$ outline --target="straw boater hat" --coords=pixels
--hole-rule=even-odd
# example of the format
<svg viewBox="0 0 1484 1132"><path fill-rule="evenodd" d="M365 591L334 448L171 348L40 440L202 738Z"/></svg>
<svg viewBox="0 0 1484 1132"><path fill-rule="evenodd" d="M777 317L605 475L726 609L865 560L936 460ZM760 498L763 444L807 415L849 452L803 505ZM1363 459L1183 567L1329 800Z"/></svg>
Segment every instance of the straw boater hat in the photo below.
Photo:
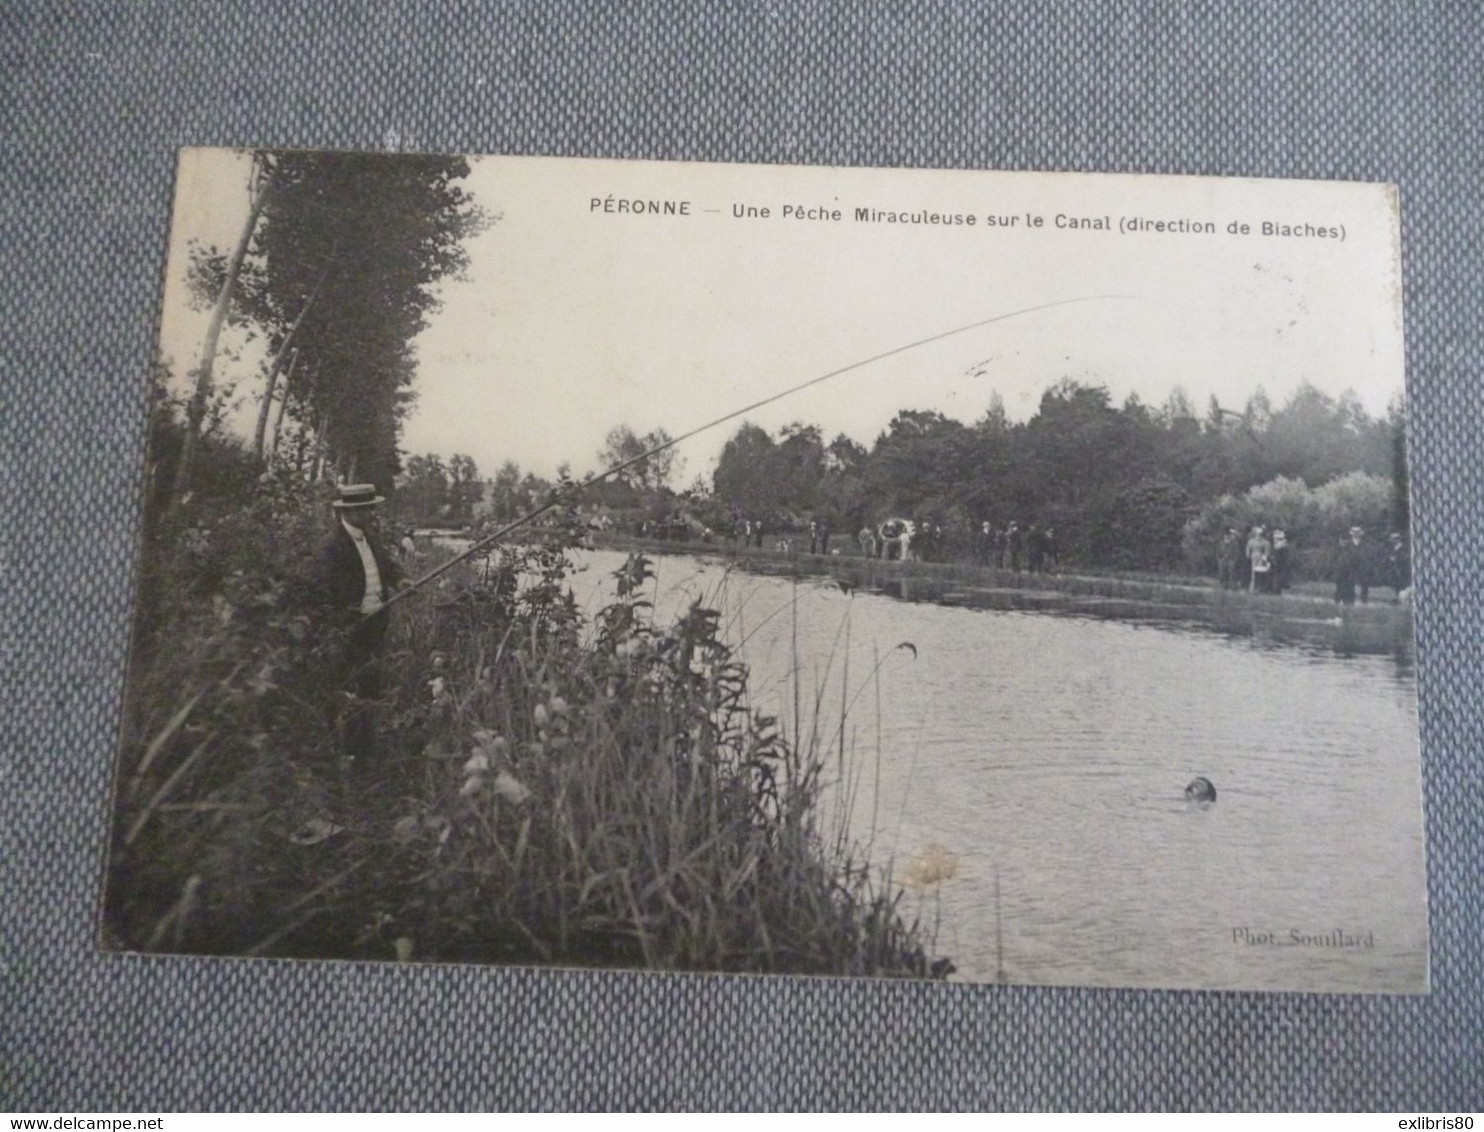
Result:
<svg viewBox="0 0 1484 1132"><path fill-rule="evenodd" d="M339 485L340 497L331 504L336 509L368 508L383 502L383 497L377 496L375 484Z"/></svg>

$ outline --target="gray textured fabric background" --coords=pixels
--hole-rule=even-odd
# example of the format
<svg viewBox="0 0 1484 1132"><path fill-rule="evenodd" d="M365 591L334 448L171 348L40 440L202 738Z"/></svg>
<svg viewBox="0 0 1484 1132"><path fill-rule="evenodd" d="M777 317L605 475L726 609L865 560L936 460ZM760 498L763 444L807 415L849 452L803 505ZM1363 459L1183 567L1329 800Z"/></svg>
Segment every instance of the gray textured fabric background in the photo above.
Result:
<svg viewBox="0 0 1484 1132"><path fill-rule="evenodd" d="M0 805L0 963L0 1107L49 1110L297 1107L1139 1107L1460 1109L1484 1107L1484 766L1483 406L1480 397L1484 19L1474 4L928 4L679 5L402 3L39 3L0 1L0 495ZM148 364L157 324L176 149L185 144L336 147L861 165L1132 171L1399 181L1402 191L1434 993L1419 999L1098 991L117 957L95 953L93 936L130 598Z"/></svg>

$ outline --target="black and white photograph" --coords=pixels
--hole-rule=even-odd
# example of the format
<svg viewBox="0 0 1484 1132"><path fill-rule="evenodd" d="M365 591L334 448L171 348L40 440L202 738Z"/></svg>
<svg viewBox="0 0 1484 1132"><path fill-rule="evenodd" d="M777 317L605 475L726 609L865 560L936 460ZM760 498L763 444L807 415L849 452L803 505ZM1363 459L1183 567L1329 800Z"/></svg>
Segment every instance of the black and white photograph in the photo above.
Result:
<svg viewBox="0 0 1484 1132"><path fill-rule="evenodd" d="M107 950L242 957L900 978L979 983L1409 994L1428 991L1428 924L1416 696L1398 193L1390 184L200 149L180 157L142 490L137 580L99 940Z"/></svg>

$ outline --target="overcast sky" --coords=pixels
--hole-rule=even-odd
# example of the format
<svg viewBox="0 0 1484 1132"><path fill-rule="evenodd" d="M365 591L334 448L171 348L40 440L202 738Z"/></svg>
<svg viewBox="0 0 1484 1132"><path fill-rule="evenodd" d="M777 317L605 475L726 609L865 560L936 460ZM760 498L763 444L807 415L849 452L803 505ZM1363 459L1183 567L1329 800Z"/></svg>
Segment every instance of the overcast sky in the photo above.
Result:
<svg viewBox="0 0 1484 1132"><path fill-rule="evenodd" d="M869 444L900 409L932 409L973 422L998 390L1013 420L1031 415L1047 385L1063 377L1105 384L1119 403L1131 392L1156 405L1180 385L1202 413L1210 396L1238 409L1260 383L1278 405L1304 380L1334 395L1352 388L1375 416L1403 386L1399 280L1390 192L1377 186L1181 178L865 170L491 158L474 160L468 190L498 221L471 243L468 277L442 286L442 306L418 341L417 404L403 431L406 452L469 453L487 475L506 459L545 476L567 459L578 474L595 469L604 434L615 424L678 433L789 386L951 329L1041 304L1066 304L1017 316L873 362L749 416L770 431L799 419ZM230 248L245 214L245 161L220 151L193 151L183 163L166 298L164 349L184 371L199 352L205 316L185 312L181 285L185 245L193 237ZM736 422L685 442L683 482L708 472ZM857 221L855 209L974 215L974 227ZM1217 235L1118 231L1127 217L1213 222ZM608 199L687 203L690 216L621 214L592 204ZM1260 235L1263 221L1344 232L1344 238ZM783 218L785 205L842 210L840 221ZM251 394L251 354L222 370ZM1107 220L1114 230L1057 228L1057 216ZM736 218L735 206L770 209L770 217ZM1013 227L987 226L988 216L1018 217ZM1227 234L1232 221L1251 225L1250 235Z"/></svg>

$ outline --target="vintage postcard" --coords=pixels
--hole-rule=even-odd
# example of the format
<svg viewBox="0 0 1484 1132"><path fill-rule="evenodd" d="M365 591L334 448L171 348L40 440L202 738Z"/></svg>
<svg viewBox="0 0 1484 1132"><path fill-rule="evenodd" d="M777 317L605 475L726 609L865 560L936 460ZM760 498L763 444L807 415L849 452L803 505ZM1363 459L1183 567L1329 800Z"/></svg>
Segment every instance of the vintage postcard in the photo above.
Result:
<svg viewBox="0 0 1484 1132"><path fill-rule="evenodd" d="M229 955L951 979L970 982L1421 994L1428 988L1428 933L1412 619L1398 198L1393 186L1169 177L735 166L552 159L187 150L179 169L147 467L136 611L101 938L109 949Z"/></svg>

